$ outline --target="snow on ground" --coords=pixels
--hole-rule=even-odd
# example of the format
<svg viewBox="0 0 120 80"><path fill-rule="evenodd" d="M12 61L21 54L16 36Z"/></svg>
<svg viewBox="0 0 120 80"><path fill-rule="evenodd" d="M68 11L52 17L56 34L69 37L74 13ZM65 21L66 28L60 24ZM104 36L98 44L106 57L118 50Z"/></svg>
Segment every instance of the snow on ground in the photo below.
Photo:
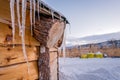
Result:
<svg viewBox="0 0 120 80"><path fill-rule="evenodd" d="M60 80L120 80L120 58L111 58L95 59L88 59L72 58L60 58L59 61L59 72L60 70L59 76Z"/></svg>

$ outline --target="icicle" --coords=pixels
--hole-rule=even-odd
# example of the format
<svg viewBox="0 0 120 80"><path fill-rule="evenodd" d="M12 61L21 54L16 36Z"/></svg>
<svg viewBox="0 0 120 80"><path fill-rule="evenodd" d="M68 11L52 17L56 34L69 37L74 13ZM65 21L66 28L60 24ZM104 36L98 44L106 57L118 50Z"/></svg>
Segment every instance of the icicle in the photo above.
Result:
<svg viewBox="0 0 120 80"><path fill-rule="evenodd" d="M38 17L39 22L40 20L40 14L39 16L40 9L39 11L40 7L40 1L39 0L37 1L37 5Z"/></svg>
<svg viewBox="0 0 120 80"><path fill-rule="evenodd" d="M22 33L21 30L22 26L21 26L20 13L20 4L19 6L20 0L17 0L17 14L18 20L19 32L20 37Z"/></svg>
<svg viewBox="0 0 120 80"><path fill-rule="evenodd" d="M71 24L67 24L69 25L69 32L71 35Z"/></svg>
<svg viewBox="0 0 120 80"><path fill-rule="evenodd" d="M54 22L54 13L51 9L51 13L53 22Z"/></svg>
<svg viewBox="0 0 120 80"><path fill-rule="evenodd" d="M26 0L22 0L22 26L21 30L22 34L22 46L24 57L27 63L28 69L28 73L30 73L29 69L29 65L28 58L26 53L25 42L25 27L26 15L26 4L27 4Z"/></svg>
<svg viewBox="0 0 120 80"><path fill-rule="evenodd" d="M64 33L63 46L63 56L65 59L66 55L66 29Z"/></svg>
<svg viewBox="0 0 120 80"><path fill-rule="evenodd" d="M60 14L60 21L62 21L62 18Z"/></svg>
<svg viewBox="0 0 120 80"><path fill-rule="evenodd" d="M32 26L32 8L33 4L32 6L33 1L31 0L30 1L30 19L31 31L31 35L33 35Z"/></svg>
<svg viewBox="0 0 120 80"><path fill-rule="evenodd" d="M15 11L14 10L15 0L10 0L10 5L11 17L12 25L12 29L13 41L13 49L14 47L15 35Z"/></svg>
<svg viewBox="0 0 120 80"><path fill-rule="evenodd" d="M33 0L33 1L34 13L33 22L35 27L35 16L36 8L36 4L35 0Z"/></svg>

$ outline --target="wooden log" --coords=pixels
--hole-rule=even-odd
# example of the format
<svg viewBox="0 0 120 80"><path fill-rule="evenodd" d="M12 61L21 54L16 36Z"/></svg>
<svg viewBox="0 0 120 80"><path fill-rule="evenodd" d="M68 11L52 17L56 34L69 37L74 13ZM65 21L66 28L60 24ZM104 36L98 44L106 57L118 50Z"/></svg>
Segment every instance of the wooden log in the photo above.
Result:
<svg viewBox="0 0 120 80"><path fill-rule="evenodd" d="M28 74L27 68L28 68L26 63L15 65L10 66L6 67L4 67L0 68L0 80L34 80L38 79L38 71L37 62L35 61L33 62L31 62L29 63L30 67L30 73Z"/></svg>
<svg viewBox="0 0 120 80"><path fill-rule="evenodd" d="M50 52L49 56L50 54L50 63L54 62L55 59L56 61L57 57L57 52Z"/></svg>
<svg viewBox="0 0 120 80"><path fill-rule="evenodd" d="M50 80L57 80L58 79L57 72L57 66L58 68L57 62L57 58L52 62L50 64Z"/></svg>
<svg viewBox="0 0 120 80"><path fill-rule="evenodd" d="M60 39L62 39L65 27L65 26L64 22L61 22L57 20L56 19L54 23L51 19L43 17L42 17L41 16L40 23L38 20L36 23L36 27L35 25L33 30L35 39L36 39L40 42L43 42L41 44L48 47L48 48L57 47L59 47L61 45L62 40ZM59 46L58 45L56 46L56 44L59 44Z"/></svg>
<svg viewBox="0 0 120 80"><path fill-rule="evenodd" d="M59 50L56 48L49 48L50 53L53 52L57 52Z"/></svg>
<svg viewBox="0 0 120 80"><path fill-rule="evenodd" d="M65 26L63 22L57 22L53 24L49 32L47 44L48 47L54 47L57 42L61 39L64 32L64 30Z"/></svg>
<svg viewBox="0 0 120 80"><path fill-rule="evenodd" d="M15 40L13 44L12 39L12 30L11 26L10 26L6 24L0 23L0 45L8 45L17 44L21 44L22 43L21 39L21 35L20 37L18 27L16 27L16 29L15 33L16 31L15 36ZM32 37L31 34L29 27L28 30L26 27L25 36L25 44L28 45L35 46L39 46L40 44L40 42L39 42Z"/></svg>
<svg viewBox="0 0 120 80"><path fill-rule="evenodd" d="M39 80L50 80L50 68L49 65L50 67L49 62L49 58L50 60L49 55L49 48L45 47L46 46L41 46L40 49L40 53L38 61L39 69Z"/></svg>
<svg viewBox="0 0 120 80"><path fill-rule="evenodd" d="M24 58L23 51L22 50L22 46L15 46L14 48L12 47L0 47L0 67L3 66L5 66L14 64L23 63L21 62L26 62ZM26 52L28 57L28 61L33 61L38 60L38 55L36 47L30 47L26 46Z"/></svg>
<svg viewBox="0 0 120 80"><path fill-rule="evenodd" d="M50 54L50 80L57 80L59 75L57 74L58 72L58 56L57 51L54 51L50 52L49 56Z"/></svg>
<svg viewBox="0 0 120 80"><path fill-rule="evenodd" d="M10 17L10 13L9 0L0 0L0 18L10 21L11 20Z"/></svg>

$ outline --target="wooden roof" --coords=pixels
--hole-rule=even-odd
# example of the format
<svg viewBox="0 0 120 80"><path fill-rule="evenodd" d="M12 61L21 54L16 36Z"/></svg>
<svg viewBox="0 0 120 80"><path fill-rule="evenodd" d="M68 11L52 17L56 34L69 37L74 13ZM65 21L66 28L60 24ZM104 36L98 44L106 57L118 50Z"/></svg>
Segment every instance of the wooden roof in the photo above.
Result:
<svg viewBox="0 0 120 80"><path fill-rule="evenodd" d="M42 10L46 12L47 14L51 15L51 11L55 12L54 13L54 17L58 19L60 19L60 16L62 20L66 21L66 23L69 23L65 16L59 12L55 10L42 1L41 2L41 6L40 6Z"/></svg>
<svg viewBox="0 0 120 80"><path fill-rule="evenodd" d="M41 4L40 6L41 10L40 8L40 13L46 14L47 15L51 15L52 16L51 12L53 12L54 16L56 19L60 19L61 18L64 22L65 20L68 25L69 23L65 16L59 12L55 10L42 1L41 1L40 5ZM28 0L28 1L29 1L30 0ZM37 3L37 0L36 1Z"/></svg>

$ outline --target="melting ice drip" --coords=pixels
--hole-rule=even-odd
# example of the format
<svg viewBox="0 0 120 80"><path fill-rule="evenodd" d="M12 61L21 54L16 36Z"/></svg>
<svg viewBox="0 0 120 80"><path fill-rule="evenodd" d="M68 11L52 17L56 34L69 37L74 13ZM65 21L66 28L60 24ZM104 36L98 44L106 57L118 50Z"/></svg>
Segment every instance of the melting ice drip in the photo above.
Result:
<svg viewBox="0 0 120 80"><path fill-rule="evenodd" d="M53 22L54 22L54 13L51 9L51 13Z"/></svg>
<svg viewBox="0 0 120 80"><path fill-rule="evenodd" d="M31 31L31 35L33 35L32 26L33 22L32 21L32 6L33 0L30 0L30 19Z"/></svg>
<svg viewBox="0 0 120 80"><path fill-rule="evenodd" d="M14 10L14 6L15 0L11 0L10 3L10 7L11 15L12 27L12 31L13 39L13 43L14 45L15 37L15 16L14 12L15 14Z"/></svg>
<svg viewBox="0 0 120 80"><path fill-rule="evenodd" d="M27 62L28 70L28 74L29 72L29 65L28 58L26 53L25 42L25 29L26 15L27 1L28 0L22 0L22 8L21 15L20 12L20 2L21 0L15 0L17 1L13 0L10 0L10 7L11 15L12 29L13 40L13 44L14 44L15 38L15 7L14 9L15 5L16 2L17 7L17 12L16 10L17 14L17 17L18 21L17 19L18 23L19 30L19 34L21 37L22 43L22 47L25 60ZM35 19L36 5L36 0L29 0L30 4L30 18L31 32L32 35L32 24L34 23L35 26ZM37 1L38 3L37 2L38 6L38 12L39 14L39 10L40 6L39 8L40 2L40 0ZM33 12L34 9L34 15L32 14ZM19 17L23 16L22 17L22 18ZM37 17L40 18L40 16ZM33 18L33 22L32 20Z"/></svg>
<svg viewBox="0 0 120 80"><path fill-rule="evenodd" d="M63 56L65 59L66 55L66 29L64 33L63 46Z"/></svg>

